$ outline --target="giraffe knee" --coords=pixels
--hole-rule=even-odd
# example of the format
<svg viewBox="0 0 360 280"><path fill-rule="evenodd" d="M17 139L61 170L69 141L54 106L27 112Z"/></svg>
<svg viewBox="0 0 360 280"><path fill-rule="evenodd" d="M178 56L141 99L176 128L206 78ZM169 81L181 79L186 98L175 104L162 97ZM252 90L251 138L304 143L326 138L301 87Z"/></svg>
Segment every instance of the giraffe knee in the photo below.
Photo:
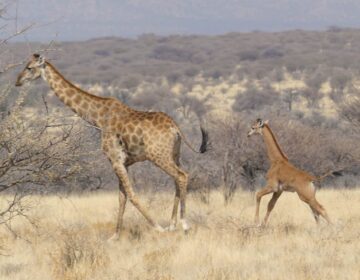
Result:
<svg viewBox="0 0 360 280"><path fill-rule="evenodd" d="M126 201L127 197L125 193L121 191L119 193L119 200L121 204L123 202Z"/></svg>
<svg viewBox="0 0 360 280"><path fill-rule="evenodd" d="M138 200L136 196L132 193L133 194L128 194L127 198L128 198L130 202L134 205L138 205Z"/></svg>
<svg viewBox="0 0 360 280"><path fill-rule="evenodd" d="M184 172L179 172L179 174L177 180L178 184L180 188L180 190L183 189L187 190L188 180L188 174Z"/></svg>
<svg viewBox="0 0 360 280"><path fill-rule="evenodd" d="M188 174L184 172L179 173L181 174L181 176L186 183L188 180Z"/></svg>
<svg viewBox="0 0 360 280"><path fill-rule="evenodd" d="M323 211L325 211L325 208L319 203L317 203L319 208Z"/></svg>

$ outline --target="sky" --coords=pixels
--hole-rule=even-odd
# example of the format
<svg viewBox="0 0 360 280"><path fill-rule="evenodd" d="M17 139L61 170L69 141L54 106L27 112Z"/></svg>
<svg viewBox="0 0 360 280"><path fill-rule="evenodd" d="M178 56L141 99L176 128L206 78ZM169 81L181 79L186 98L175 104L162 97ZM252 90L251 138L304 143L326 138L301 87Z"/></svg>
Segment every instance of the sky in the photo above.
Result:
<svg viewBox="0 0 360 280"><path fill-rule="evenodd" d="M133 38L145 33L152 33L160 35L179 34L196 34L213 35L231 32L272 31L280 31L296 29L315 30L324 30L331 26L360 28L360 0L304 0L300 1L286 0L0 0L0 7L6 5L8 11L0 21L0 26L6 24L8 33L27 25L34 24L34 28L23 36L18 37L18 40L39 41L47 42L52 40L63 41L85 40L99 37L116 36ZM16 28L13 20L16 16L18 20ZM4 31L1 31L0 36L4 38Z"/></svg>

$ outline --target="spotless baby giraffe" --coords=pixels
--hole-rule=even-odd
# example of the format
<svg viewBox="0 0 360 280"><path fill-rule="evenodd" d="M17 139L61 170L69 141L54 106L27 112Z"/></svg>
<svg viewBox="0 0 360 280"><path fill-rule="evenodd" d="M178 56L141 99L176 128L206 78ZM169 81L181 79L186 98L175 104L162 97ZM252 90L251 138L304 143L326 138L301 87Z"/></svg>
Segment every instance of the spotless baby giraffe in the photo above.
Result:
<svg viewBox="0 0 360 280"><path fill-rule="evenodd" d="M318 224L320 214L329 224L330 222L329 217L324 207L319 203L315 197L315 187L313 182L320 181L327 176L334 174L338 176L338 172L329 172L320 177L316 177L304 171L297 168L289 162L288 158L281 149L273 133L268 124L268 121L257 119L248 133L248 137L254 134L258 134L262 135L266 146L268 157L270 161L270 168L266 175L267 183L265 187L256 193L256 202L255 223L259 224L259 209L262 196L272 193L274 194L268 204L268 208L263 222L264 226L267 223L269 216L277 201L283 191L296 192L301 200L309 205L313 213L315 219Z"/></svg>
<svg viewBox="0 0 360 280"><path fill-rule="evenodd" d="M131 202L157 231L164 231L163 227L156 223L135 194L126 169L135 162L149 160L174 178L176 187L175 197L169 230L175 230L177 222L178 206L180 202L180 218L183 230L187 231L189 227L185 217L186 207L186 196L188 181L188 174L180 166L179 160L181 139L194 151L196 152L187 141L174 120L164 113L160 112L146 112L134 110L116 99L97 96L82 90L63 77L55 67L39 54L34 54L24 69L18 76L16 86L19 86L42 77L59 98L65 104L86 121L102 130L102 150L109 159L119 180L119 208L117 220L116 231L111 239L117 239L122 228L123 216L127 199ZM201 127L202 141L199 153L203 153L207 150L208 142L207 132Z"/></svg>

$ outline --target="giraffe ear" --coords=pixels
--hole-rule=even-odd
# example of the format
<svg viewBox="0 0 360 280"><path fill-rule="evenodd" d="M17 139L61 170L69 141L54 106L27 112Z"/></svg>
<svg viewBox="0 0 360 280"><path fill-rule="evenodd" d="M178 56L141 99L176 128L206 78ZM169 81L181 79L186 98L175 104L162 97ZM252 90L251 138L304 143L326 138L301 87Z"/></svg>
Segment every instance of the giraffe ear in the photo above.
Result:
<svg viewBox="0 0 360 280"><path fill-rule="evenodd" d="M36 63L36 66L40 67L40 66L44 65L45 61L45 58L39 54L33 54L33 58Z"/></svg>

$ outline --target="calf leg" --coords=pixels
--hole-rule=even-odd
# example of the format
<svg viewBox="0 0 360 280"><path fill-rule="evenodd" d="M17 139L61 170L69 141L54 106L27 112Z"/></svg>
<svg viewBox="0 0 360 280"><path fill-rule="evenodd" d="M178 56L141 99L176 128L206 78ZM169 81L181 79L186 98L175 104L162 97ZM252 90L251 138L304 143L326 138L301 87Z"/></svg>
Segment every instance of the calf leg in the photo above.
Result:
<svg viewBox="0 0 360 280"><path fill-rule="evenodd" d="M316 223L319 224L319 213L314 207L310 206L311 209L313 213Z"/></svg>
<svg viewBox="0 0 360 280"><path fill-rule="evenodd" d="M274 207L279 197L281 196L282 192L283 191L280 191L273 193L273 195L271 199L268 204L267 212L264 219L263 224L264 225L266 225L270 214Z"/></svg>
<svg viewBox="0 0 360 280"><path fill-rule="evenodd" d="M316 200L315 195L315 191L307 193L303 192L302 193L298 192L299 198L303 201L309 205L313 212L316 222L317 222L320 220L318 219L319 213L330 225L331 223L330 219L324 207Z"/></svg>
<svg viewBox="0 0 360 280"><path fill-rule="evenodd" d="M255 223L258 224L259 224L259 212L260 204L262 196L273 192L273 186L272 184L268 184L267 186L256 193L256 206L255 219Z"/></svg>
<svg viewBox="0 0 360 280"><path fill-rule="evenodd" d="M309 202L309 203L311 207L315 209L315 211L319 213L330 225L331 223L331 221L324 207L315 199L314 199Z"/></svg>

